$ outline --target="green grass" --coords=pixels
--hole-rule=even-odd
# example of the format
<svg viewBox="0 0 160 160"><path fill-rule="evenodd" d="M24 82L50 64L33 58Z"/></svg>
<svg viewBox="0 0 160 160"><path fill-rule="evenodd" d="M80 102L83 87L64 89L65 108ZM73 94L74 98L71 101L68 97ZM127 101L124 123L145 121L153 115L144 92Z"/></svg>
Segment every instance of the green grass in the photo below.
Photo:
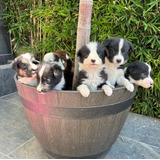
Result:
<svg viewBox="0 0 160 160"><path fill-rule="evenodd" d="M116 37L122 37L130 41L135 46L135 52L131 54L128 64L134 61L138 60L147 62L152 66L154 83L153 87L149 89L144 89L139 86L131 111L133 112L160 118L160 70L159 72L160 64L160 0L116 0L112 1L108 0L94 0L92 15L91 30L91 41L97 41L102 42L105 38ZM42 58L45 53L61 49L64 49L71 53L71 57L74 58L76 43L76 38L78 15L78 1L60 0L51 0L47 2L36 0L9 0L11 1L4 0L4 13L3 17L5 24L9 27L12 38L12 42L15 55L27 51L32 51L41 58ZM31 32L33 36L31 40Z"/></svg>

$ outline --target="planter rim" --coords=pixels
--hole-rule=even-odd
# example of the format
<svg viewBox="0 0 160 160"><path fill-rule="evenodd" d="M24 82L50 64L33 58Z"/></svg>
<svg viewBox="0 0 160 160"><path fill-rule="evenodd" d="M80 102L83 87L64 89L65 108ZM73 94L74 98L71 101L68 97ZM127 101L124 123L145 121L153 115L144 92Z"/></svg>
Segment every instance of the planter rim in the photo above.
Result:
<svg viewBox="0 0 160 160"><path fill-rule="evenodd" d="M68 92L68 93L72 92L73 93L81 93L79 91L73 90L53 90L43 93L37 93L40 94L45 94L51 92L59 92L64 93L62 92L66 93ZM35 89L37 87L33 87L26 84L22 83L17 80L17 76L15 73L14 80L17 81L15 82L25 86L27 86L27 87ZM113 90L113 91L118 90L125 89L125 87L123 86L117 86L119 87L115 87ZM101 89L100 90L94 91L90 91L91 93L95 93L99 92L100 93L104 91Z"/></svg>

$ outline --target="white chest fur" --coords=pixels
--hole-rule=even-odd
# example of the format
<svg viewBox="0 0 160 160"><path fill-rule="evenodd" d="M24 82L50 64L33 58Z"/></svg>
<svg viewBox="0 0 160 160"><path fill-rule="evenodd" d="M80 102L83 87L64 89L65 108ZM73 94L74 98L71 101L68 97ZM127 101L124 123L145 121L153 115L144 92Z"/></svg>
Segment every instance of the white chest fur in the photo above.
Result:
<svg viewBox="0 0 160 160"><path fill-rule="evenodd" d="M108 80L112 85L115 85L117 81L118 77L124 74L124 71L122 69L118 69L118 68L119 67L114 64L109 62L107 58L105 60L105 73L107 73L108 77L107 81Z"/></svg>
<svg viewBox="0 0 160 160"><path fill-rule="evenodd" d="M98 72L93 71L89 71L89 73L88 71L86 75L88 78L83 80L83 84L86 84L90 90L91 91L96 91L98 86L102 83L103 83L104 80L102 79L100 75L100 71Z"/></svg>

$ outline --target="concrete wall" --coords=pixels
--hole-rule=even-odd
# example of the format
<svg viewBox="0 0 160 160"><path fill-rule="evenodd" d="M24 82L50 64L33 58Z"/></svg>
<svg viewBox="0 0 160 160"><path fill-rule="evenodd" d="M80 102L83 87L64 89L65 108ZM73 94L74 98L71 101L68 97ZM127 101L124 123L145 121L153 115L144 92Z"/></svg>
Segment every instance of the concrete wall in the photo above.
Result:
<svg viewBox="0 0 160 160"><path fill-rule="evenodd" d="M0 0L0 65L2 64L6 64L9 62L7 61L13 59L13 57L11 47L10 35L9 35L7 27L4 26L3 22L1 17L3 8L2 7L2 3L1 5L2 0Z"/></svg>
<svg viewBox="0 0 160 160"><path fill-rule="evenodd" d="M15 71L12 69L11 70L10 64L6 64L8 65L0 65L0 96L1 96L12 93L17 91L17 90L14 80Z"/></svg>

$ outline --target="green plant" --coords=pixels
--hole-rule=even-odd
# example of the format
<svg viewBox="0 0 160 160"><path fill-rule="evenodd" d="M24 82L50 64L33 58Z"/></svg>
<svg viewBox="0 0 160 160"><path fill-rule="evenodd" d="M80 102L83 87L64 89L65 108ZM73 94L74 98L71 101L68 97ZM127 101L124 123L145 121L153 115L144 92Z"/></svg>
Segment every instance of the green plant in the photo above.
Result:
<svg viewBox="0 0 160 160"><path fill-rule="evenodd" d="M91 27L91 41L97 41L102 42L105 38L116 37L122 37L132 42L136 50L130 56L128 64L134 61L138 60L147 62L152 66L154 83L153 87L149 89L144 89L139 86L135 100L131 109L133 112L160 118L160 70L159 72L160 64L160 37L159 39L160 31L160 4L159 0L113 0L115 1L107 0L94 0ZM3 18L11 33L14 52L16 53L19 47L30 49L41 58L42 58L45 53L61 49L64 49L71 53L71 57L74 58L76 43L76 38L78 15L78 1L60 0L49 0L51 1L43 0L9 0L11 1L4 0L4 13Z"/></svg>

